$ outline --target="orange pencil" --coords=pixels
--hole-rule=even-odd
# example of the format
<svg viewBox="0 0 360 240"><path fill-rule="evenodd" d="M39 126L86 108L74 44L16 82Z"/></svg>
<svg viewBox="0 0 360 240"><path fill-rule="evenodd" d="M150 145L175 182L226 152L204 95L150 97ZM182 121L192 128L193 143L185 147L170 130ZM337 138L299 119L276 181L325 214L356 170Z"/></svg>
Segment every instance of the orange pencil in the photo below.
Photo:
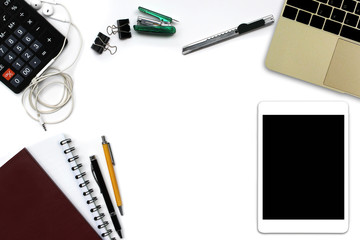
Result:
<svg viewBox="0 0 360 240"><path fill-rule="evenodd" d="M123 215L122 204L120 193L117 182L113 166L115 165L115 164L111 149L110 144L106 141L105 136L102 136L102 144L106 160L108 169L110 176L115 197L117 205L119 209L121 215Z"/></svg>

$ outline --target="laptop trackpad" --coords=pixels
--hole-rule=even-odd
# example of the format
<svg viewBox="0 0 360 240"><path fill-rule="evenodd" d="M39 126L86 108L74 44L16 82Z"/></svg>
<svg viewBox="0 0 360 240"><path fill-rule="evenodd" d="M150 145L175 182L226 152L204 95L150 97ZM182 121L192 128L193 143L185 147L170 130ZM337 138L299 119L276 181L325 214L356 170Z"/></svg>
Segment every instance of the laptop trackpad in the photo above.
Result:
<svg viewBox="0 0 360 240"><path fill-rule="evenodd" d="M360 97L360 46L344 40L339 39L332 58L326 77L324 81L324 85L338 90L347 93Z"/></svg>

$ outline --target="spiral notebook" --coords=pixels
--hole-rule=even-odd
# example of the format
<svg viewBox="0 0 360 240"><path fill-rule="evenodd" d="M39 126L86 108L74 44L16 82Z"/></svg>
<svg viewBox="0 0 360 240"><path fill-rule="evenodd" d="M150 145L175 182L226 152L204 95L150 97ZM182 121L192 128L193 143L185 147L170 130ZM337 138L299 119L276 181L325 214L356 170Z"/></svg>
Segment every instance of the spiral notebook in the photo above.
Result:
<svg viewBox="0 0 360 240"><path fill-rule="evenodd" d="M63 135L59 135L22 150L5 164L0 169L0 196L7 195L6 199L0 197L0 202L1 206L8 206L16 202L19 204L17 214L13 216L11 208L6 209L10 211L2 211L0 223L1 229L10 229L5 231L0 230L0 239L72 239L87 240L116 239L111 237L112 230L108 228L108 222L103 220L105 213L102 213L92 190L89 186L90 183L89 174L82 170L82 165L78 156L74 154L75 149L71 144L71 139L67 138ZM27 202L26 197L15 193L20 193L24 187L37 204ZM17 223L13 225L19 230L11 228L12 224L6 221L11 219ZM42 230L46 230L48 234L53 234L53 236L41 235ZM60 209L64 215L57 216L55 213ZM40 174L43 178L41 181L34 177ZM42 190L46 187L49 194L43 194ZM66 232L64 226L70 226ZM18 191L10 191L10 189L18 189ZM26 161L26 165L21 162Z"/></svg>

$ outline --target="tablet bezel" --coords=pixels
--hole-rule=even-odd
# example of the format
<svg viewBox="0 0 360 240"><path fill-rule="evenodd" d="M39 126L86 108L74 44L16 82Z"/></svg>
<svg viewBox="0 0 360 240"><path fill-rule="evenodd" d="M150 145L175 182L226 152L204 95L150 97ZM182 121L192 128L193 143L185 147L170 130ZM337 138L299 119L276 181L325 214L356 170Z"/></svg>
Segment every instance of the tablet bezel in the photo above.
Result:
<svg viewBox="0 0 360 240"><path fill-rule="evenodd" d="M349 123L348 116L348 105L344 102L261 102L258 106L258 214L258 231L262 233L344 233L348 231L349 221L349 185L348 152L348 127ZM262 164L263 155L262 151L263 147L263 115L344 115L344 178L344 188L345 192L344 197L344 220L263 220L263 188L262 184L263 176L263 162Z"/></svg>

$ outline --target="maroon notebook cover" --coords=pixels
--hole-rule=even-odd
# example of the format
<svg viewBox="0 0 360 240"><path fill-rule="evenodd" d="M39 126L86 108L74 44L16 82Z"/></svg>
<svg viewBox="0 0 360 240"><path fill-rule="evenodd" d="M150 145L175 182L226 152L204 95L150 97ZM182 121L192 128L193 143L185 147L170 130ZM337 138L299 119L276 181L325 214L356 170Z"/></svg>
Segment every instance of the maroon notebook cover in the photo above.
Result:
<svg viewBox="0 0 360 240"><path fill-rule="evenodd" d="M0 206L1 210L0 217L0 240L22 240L26 239L33 240L66 240L70 239L83 240L101 240L100 236L97 234L52 180L26 149L23 149L0 168Z"/></svg>

